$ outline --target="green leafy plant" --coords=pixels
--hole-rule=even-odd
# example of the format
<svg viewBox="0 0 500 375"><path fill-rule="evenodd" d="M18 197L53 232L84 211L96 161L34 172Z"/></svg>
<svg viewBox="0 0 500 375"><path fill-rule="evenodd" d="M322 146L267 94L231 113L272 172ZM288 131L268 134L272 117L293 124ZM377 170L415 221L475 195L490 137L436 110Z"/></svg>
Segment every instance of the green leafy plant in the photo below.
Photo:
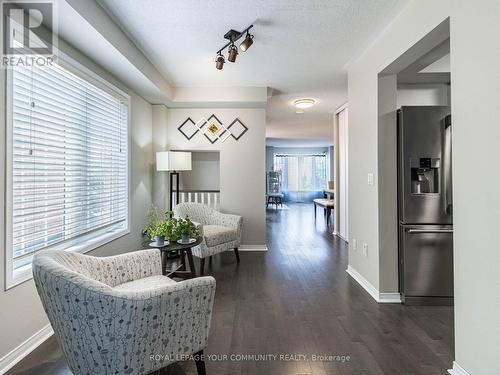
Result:
<svg viewBox="0 0 500 375"><path fill-rule="evenodd" d="M175 241L178 239L175 233L175 229L177 225L177 219L173 216L173 212L171 211L167 211L165 215L166 219L161 223L160 228L161 235L166 239L170 241Z"/></svg>
<svg viewBox="0 0 500 375"><path fill-rule="evenodd" d="M165 216L156 205L152 205L149 210L147 216L148 223L145 229L145 232L150 239L153 239L158 236L163 236L162 225L165 220Z"/></svg>
<svg viewBox="0 0 500 375"><path fill-rule="evenodd" d="M177 238L183 238L181 237L186 236L189 238L195 238L199 233L197 226L190 220L188 216L187 216L183 219L181 218L177 219L174 232Z"/></svg>

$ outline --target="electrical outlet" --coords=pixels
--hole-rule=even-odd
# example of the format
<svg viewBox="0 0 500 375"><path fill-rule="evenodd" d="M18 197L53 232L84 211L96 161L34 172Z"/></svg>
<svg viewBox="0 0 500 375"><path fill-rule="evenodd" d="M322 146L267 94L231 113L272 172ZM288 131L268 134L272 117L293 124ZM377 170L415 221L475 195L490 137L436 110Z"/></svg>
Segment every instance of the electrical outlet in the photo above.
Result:
<svg viewBox="0 0 500 375"><path fill-rule="evenodd" d="M352 249L355 250L357 250L357 241L356 239L352 239L351 241L352 245Z"/></svg>
<svg viewBox="0 0 500 375"><path fill-rule="evenodd" d="M368 245L367 243L363 243L363 253L365 257L368 257Z"/></svg>

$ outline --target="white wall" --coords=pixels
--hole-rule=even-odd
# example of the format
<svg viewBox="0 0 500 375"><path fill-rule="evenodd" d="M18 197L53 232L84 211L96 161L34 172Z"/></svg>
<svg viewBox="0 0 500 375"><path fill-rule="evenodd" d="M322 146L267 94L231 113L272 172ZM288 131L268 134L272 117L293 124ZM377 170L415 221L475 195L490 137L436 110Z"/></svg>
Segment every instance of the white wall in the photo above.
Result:
<svg viewBox="0 0 500 375"><path fill-rule="evenodd" d="M497 88L500 84L500 45L497 39L500 32L500 2L492 0L473 1L421 0L411 2L364 54L349 67L349 153L350 165L349 178L350 194L349 201L351 237L369 244L368 257L361 256L360 251L349 250L349 264L378 289L380 288L379 207L379 180L373 187L366 184L366 173L372 172L379 178L379 148L384 147L386 140L378 138L378 73L449 16L451 25L451 61L452 79L451 94L453 123L454 201L455 319L455 342L456 362L471 375L487 375L498 373L498 361L500 329L500 274L498 270L500 255L495 235L498 231L497 220L500 197L497 190L500 178L490 167L498 157L497 151L500 129L494 108L498 107L499 96ZM470 170L474 170L475 188L471 189Z"/></svg>
<svg viewBox="0 0 500 375"><path fill-rule="evenodd" d="M397 108L404 106L430 106L428 105L445 106L450 105L449 90L449 85L445 84L402 84L397 86Z"/></svg>
<svg viewBox="0 0 500 375"><path fill-rule="evenodd" d="M154 111L161 111L165 112L160 122L155 123L153 136L158 150L220 151L220 173L221 211L243 215L243 229L242 244L248 246L256 245L264 246L266 242L265 201L265 109L239 108L203 108L183 109L173 108L167 109L155 108L160 106L155 106ZM196 122L202 117L208 118L211 114L215 114L220 121L227 126L237 117L248 127L248 131L237 141L231 137L224 142L218 141L212 144L200 132L189 141L176 129L189 117ZM166 184L155 184L155 188L168 192ZM155 197L165 194L155 191Z"/></svg>
<svg viewBox="0 0 500 375"><path fill-rule="evenodd" d="M120 84L108 73L102 70L62 41L59 41L59 48L75 58L98 74L127 92L131 97L131 134L130 145L132 165L130 178L131 186L131 229L130 233L93 251L91 255L110 255L139 249L141 242L141 231L144 225L146 211L151 202L152 183L151 179L152 157L152 109L150 104ZM5 249L3 249L0 263L0 367L5 364L1 359L7 354L48 324L48 320L40 302L32 279L5 292ZM0 243L5 244L4 222L5 212L4 192L5 162L5 74L0 74L0 81L1 124L0 139L0 204L2 211L0 218Z"/></svg>

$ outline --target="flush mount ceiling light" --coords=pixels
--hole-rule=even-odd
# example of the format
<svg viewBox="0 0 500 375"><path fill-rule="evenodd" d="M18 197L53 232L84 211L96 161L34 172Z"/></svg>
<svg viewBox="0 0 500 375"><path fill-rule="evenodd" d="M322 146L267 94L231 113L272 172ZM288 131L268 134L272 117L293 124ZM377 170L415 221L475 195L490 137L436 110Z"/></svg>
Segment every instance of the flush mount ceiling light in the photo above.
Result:
<svg viewBox="0 0 500 375"><path fill-rule="evenodd" d="M245 52L253 43L254 36L248 32L253 26L253 24L241 31L237 31L233 29L229 30L224 36L224 38L230 40L221 49L217 51L216 63L216 67L218 70L222 70L225 60L225 59L221 52L228 47L228 61L235 63L238 54L238 50L236 46L235 47L235 42L239 40L246 32L246 36L244 40L240 45L240 49Z"/></svg>
<svg viewBox="0 0 500 375"><path fill-rule="evenodd" d="M296 108L301 109L306 109L311 107L316 104L316 100L315 99L307 98L301 98L303 99L298 99L294 100L293 104Z"/></svg>

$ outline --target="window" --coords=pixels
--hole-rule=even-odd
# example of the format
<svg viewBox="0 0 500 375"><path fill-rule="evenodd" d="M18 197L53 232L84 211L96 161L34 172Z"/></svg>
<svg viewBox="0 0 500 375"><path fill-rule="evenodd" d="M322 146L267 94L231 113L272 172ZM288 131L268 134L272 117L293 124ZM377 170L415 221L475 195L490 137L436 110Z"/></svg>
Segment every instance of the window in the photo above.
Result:
<svg viewBox="0 0 500 375"><path fill-rule="evenodd" d="M128 232L128 98L107 84L81 72L74 74L75 68L54 64L46 67L32 67L18 66L9 71L8 80L7 187L7 287L12 286L31 277L31 261L34 253L43 249L54 248L76 251L87 251Z"/></svg>
<svg viewBox="0 0 500 375"><path fill-rule="evenodd" d="M327 180L327 154L321 154L304 155L298 154L276 154L274 157L274 170L282 172L282 189L285 193L314 192L321 191L326 188ZM292 200L304 200L302 196L293 195ZM309 194L305 194L309 197L313 196Z"/></svg>

